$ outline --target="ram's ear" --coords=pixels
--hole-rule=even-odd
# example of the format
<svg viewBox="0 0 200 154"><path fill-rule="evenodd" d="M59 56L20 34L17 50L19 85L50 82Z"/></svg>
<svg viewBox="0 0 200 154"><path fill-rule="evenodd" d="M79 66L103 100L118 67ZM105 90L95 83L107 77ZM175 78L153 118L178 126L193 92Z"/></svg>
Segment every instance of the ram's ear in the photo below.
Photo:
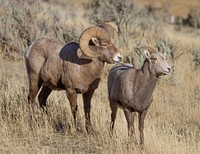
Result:
<svg viewBox="0 0 200 154"><path fill-rule="evenodd" d="M87 59L91 59L91 58L85 55L80 48L77 50L77 54L78 58L82 59L81 58Z"/></svg>
<svg viewBox="0 0 200 154"><path fill-rule="evenodd" d="M144 52L146 58L150 59L151 57L151 56L148 50L145 49Z"/></svg>
<svg viewBox="0 0 200 154"><path fill-rule="evenodd" d="M91 38L91 40L94 44L96 46L100 46L100 43L98 39L96 38Z"/></svg>

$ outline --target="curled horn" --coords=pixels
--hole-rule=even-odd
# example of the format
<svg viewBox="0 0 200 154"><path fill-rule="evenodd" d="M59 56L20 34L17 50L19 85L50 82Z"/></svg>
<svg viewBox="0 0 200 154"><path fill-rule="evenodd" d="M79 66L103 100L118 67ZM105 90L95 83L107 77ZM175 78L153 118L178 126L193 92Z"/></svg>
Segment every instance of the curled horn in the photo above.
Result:
<svg viewBox="0 0 200 154"><path fill-rule="evenodd" d="M100 27L106 30L107 32L110 36L112 40L112 42L114 42L116 35L117 37L118 31L118 30L111 25L106 23L99 26Z"/></svg>
<svg viewBox="0 0 200 154"><path fill-rule="evenodd" d="M102 43L110 43L111 41L111 39L108 33L102 28L95 26L94 27L90 27L83 31L81 35L79 41L80 39L80 47L84 54L89 57L94 58L99 57L101 54L102 47L100 46L95 46L95 45L90 43L91 39L94 38L95 38Z"/></svg>

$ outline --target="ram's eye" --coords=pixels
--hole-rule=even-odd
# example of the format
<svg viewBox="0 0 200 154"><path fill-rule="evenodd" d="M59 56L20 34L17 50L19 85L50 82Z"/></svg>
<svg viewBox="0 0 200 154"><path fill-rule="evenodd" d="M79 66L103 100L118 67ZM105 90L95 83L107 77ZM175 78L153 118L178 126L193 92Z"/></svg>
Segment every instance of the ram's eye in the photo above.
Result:
<svg viewBox="0 0 200 154"><path fill-rule="evenodd" d="M102 47L106 48L107 46L108 45L104 43L100 44L102 45Z"/></svg>

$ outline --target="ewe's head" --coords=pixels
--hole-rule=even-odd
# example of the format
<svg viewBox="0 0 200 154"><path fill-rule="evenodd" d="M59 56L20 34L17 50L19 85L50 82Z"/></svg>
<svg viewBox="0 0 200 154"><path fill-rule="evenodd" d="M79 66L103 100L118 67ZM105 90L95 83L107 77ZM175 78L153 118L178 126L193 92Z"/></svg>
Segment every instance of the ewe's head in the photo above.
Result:
<svg viewBox="0 0 200 154"><path fill-rule="evenodd" d="M109 63L119 62L121 60L121 56L119 52L115 47L111 41L111 38L109 34L102 28L94 26L87 29L81 34L80 39L80 47L83 53L87 56L91 58L98 58L102 61Z"/></svg>
<svg viewBox="0 0 200 154"><path fill-rule="evenodd" d="M146 58L146 59L149 63L150 65L150 69L151 73L155 74L157 76L166 75L170 73L170 67L166 60L166 54L161 54L163 53L159 52L158 51L151 48L146 48L144 51Z"/></svg>

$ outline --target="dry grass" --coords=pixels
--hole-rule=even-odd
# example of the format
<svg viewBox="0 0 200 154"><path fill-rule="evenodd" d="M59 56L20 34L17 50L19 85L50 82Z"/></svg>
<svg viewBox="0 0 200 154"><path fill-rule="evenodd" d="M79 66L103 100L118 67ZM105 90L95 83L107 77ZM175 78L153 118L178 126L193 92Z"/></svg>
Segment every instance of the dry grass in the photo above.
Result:
<svg viewBox="0 0 200 154"><path fill-rule="evenodd" d="M164 0L136 0L136 2L142 5L150 4L150 3L154 5L157 5L167 3L174 5L176 7L182 6L184 8L195 9L193 8L198 9L195 7L200 7L200 5L199 0L189 0L191 1L185 0L180 0L182 1L176 0L170 0L172 1Z"/></svg>
<svg viewBox="0 0 200 154"><path fill-rule="evenodd" d="M118 112L114 136L110 137L109 133L110 111L107 98L106 79L104 75L100 85L93 98L92 103L92 122L95 132L87 136L84 127L84 117L81 97L78 98L79 102L78 125L80 128L80 132L76 132L71 125L72 123L72 118L69 105L64 92L53 92L49 99L48 106L48 111L50 115L51 123L45 124L46 120L38 108L37 116L40 121L40 127L33 127L30 123L30 115L26 101L27 93L27 81L25 69L23 62L9 62L1 59L0 63L1 65L0 73L1 89L0 93L1 97L0 133L1 153L129 153L133 152L137 153L141 153L140 148L132 143L127 134L125 117L120 109ZM176 85L171 84L170 76L162 78L155 91L154 96L154 101L147 116L145 126L145 135L146 147L143 153L197 153L200 149L200 132L199 111L200 107L199 103L200 97L199 93L200 87L200 72L190 70L192 64L189 58L189 54L186 53L177 60L176 69ZM138 141L139 139L138 130L136 130Z"/></svg>
<svg viewBox="0 0 200 154"><path fill-rule="evenodd" d="M176 45L175 56L174 74L161 78L154 93L154 101L148 112L145 122L145 130L144 128L146 146L143 151L138 145L133 143L127 134L127 124L123 112L119 110L116 121L114 135L110 136L109 128L110 118L110 111L108 103L106 82L107 72L111 66L106 65L102 80L92 99L92 124L95 132L87 135L84 126L84 122L83 105L81 96L78 97L78 103L79 107L78 114L78 124L79 130L78 133L72 125L72 117L69 104L64 91L60 92L54 91L50 96L48 100L48 110L49 116L45 117L40 110L37 102L37 118L40 126L34 125L31 120L30 114L27 102L28 84L25 68L23 60L17 61L8 61L0 57L0 131L0 153L76 153L132 153L163 154L174 153L178 154L197 153L200 151L200 123L199 119L200 115L200 93L200 72L198 67L196 70L192 57L192 49L196 48L200 49L200 39L193 33L177 32L172 28L168 26L165 29L168 39ZM130 39L128 42L129 47L127 52L131 52L134 41ZM146 44L154 45L158 37ZM145 34L144 38L150 39L156 36L148 37L152 34ZM139 142L139 132L136 128L136 137ZM135 118L135 126L137 128L138 124L137 118ZM173 64L170 56L169 61L171 65Z"/></svg>

